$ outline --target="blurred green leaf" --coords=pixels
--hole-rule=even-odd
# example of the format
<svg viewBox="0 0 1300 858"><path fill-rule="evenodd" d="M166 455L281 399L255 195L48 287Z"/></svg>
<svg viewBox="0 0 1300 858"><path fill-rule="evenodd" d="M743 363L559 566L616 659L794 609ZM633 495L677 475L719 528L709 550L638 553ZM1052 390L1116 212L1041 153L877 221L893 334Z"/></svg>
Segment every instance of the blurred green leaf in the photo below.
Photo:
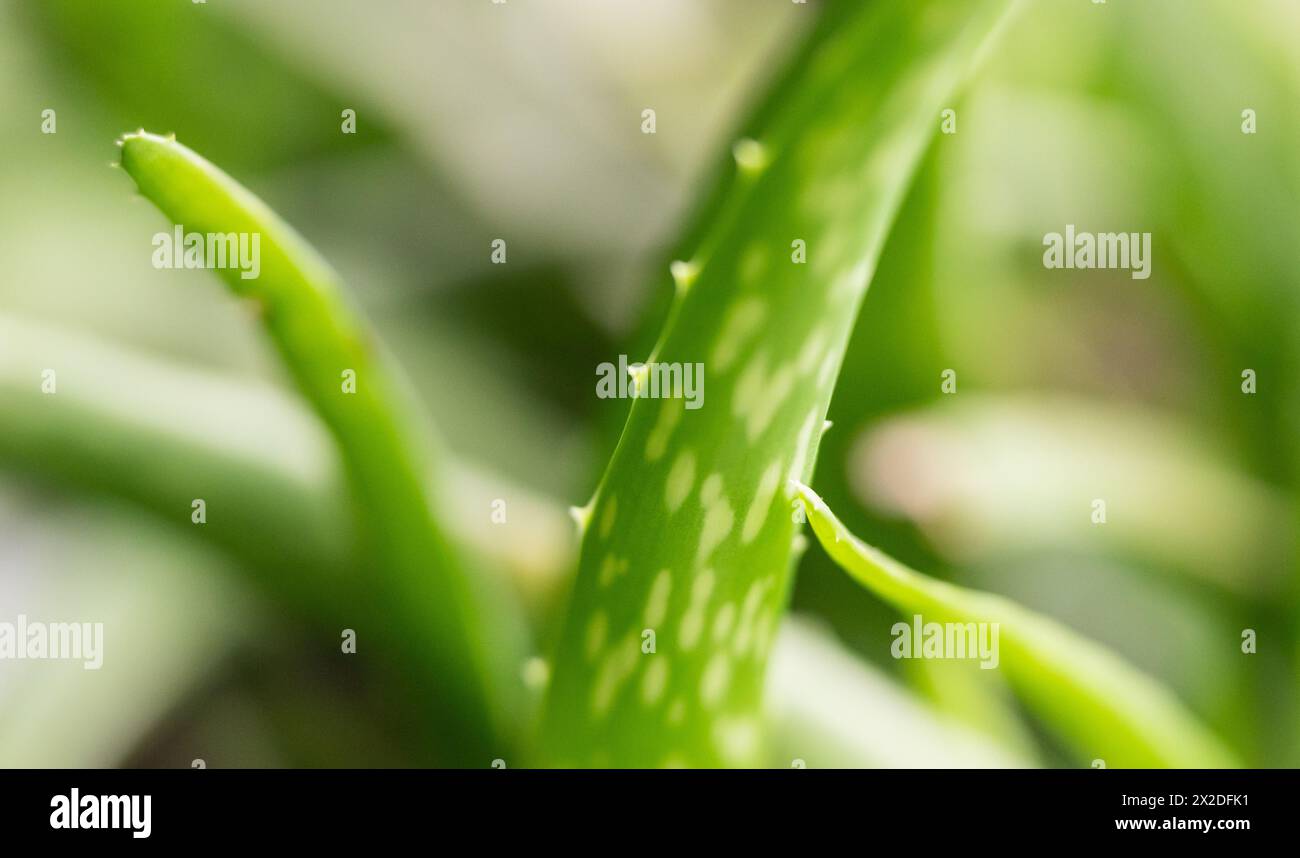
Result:
<svg viewBox="0 0 1300 858"><path fill-rule="evenodd" d="M244 170L295 164L335 153L355 152L358 146L392 143L393 134L378 112L324 87L248 36L246 30L229 21L219 4L126 0L104 3L79 0L46 0L21 5L44 50L98 94L97 103L109 114L99 119L110 129L153 127L178 133L225 164ZM342 109L351 108L363 116L354 135L341 134Z"/></svg>
<svg viewBox="0 0 1300 858"><path fill-rule="evenodd" d="M1032 758L967 725L953 714L936 711L926 700L891 680L885 673L861 660L806 618L794 613L783 626L773 651L767 682L767 714L773 730L771 764L778 767L798 766L800 762L810 768L1029 768L1036 764Z"/></svg>
<svg viewBox="0 0 1300 858"><path fill-rule="evenodd" d="M1147 410L1070 396L983 395L971 392L885 419L857 440L849 470L857 499L916 523L946 559L957 563L990 562L1037 551L1107 553L1147 562L1153 568L1211 584L1215 593L1264 598L1284 587L1282 572L1292 561L1286 527L1290 513L1284 493L1243 473L1212 444L1182 423ZM1104 527L1095 526L1089 514L1095 498L1105 500L1109 514Z"/></svg>

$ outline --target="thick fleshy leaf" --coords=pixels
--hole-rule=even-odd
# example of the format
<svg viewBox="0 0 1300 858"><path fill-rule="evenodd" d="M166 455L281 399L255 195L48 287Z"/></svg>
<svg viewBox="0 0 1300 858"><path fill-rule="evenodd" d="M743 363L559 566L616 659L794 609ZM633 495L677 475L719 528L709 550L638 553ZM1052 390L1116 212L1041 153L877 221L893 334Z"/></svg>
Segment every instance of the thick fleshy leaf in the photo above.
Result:
<svg viewBox="0 0 1300 858"><path fill-rule="evenodd" d="M767 655L787 600L794 524L786 484L810 474L845 345L884 241L920 157L954 91L1009 4L1003 1L831 3L789 72L734 146L734 167L685 238L682 259L671 268L679 293L640 385L622 438L593 502L577 515L586 526L578 577L559 648L543 729L543 749L551 761L569 765L664 766L752 765L761 759L760 697ZM669 369L693 374L675 398L660 398Z"/></svg>

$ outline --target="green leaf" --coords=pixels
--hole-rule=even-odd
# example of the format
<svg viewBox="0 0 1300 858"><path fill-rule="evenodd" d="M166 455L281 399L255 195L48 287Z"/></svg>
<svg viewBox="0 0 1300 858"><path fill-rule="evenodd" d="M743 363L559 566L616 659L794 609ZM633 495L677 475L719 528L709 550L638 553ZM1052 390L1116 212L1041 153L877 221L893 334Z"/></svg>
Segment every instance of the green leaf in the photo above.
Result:
<svg viewBox="0 0 1300 858"><path fill-rule="evenodd" d="M285 394L266 385L250 384L121 349L63 328L19 319L0 313L0 396L7 406L0 410L0 467L53 483L72 493L89 493L127 500L184 533L220 547L277 597L309 610L339 597L351 539L341 475L328 437L313 416ZM191 523L191 501L198 496L219 511L201 528ZM38 382L45 367L57 369L57 394L44 395Z"/></svg>
<svg viewBox="0 0 1300 858"><path fill-rule="evenodd" d="M1085 764L1101 759L1107 767L1165 767L1212 768L1238 765L1231 754L1167 690L1105 648L1002 597L963 588L923 576L853 537L816 493L801 483L798 488L814 531L826 552L858 582L907 615L920 615L924 622L998 624L998 667L1027 704L1071 744Z"/></svg>
<svg viewBox="0 0 1300 858"><path fill-rule="evenodd" d="M419 431L408 391L360 315L346 301L336 274L308 243L255 196L209 162L173 139L140 132L123 137L121 167L134 178L141 192L187 233L257 235L260 246L260 273L247 280L238 266L216 269L233 291L251 302L299 388L336 439L360 524L364 574L385 594L383 615L367 616L358 608L358 640L370 637L394 648L429 677L438 711L448 722L437 727L458 739L448 743L449 762L480 766L505 753L495 735L493 694L504 693L504 659L489 658L487 623L495 613L477 603L483 594L459 566L436 520L437 508L427 477L436 459L426 432Z"/></svg>
<svg viewBox="0 0 1300 858"><path fill-rule="evenodd" d="M785 768L803 764L810 768L1033 768L1039 764L1033 756L938 709L914 691L844 646L819 618L815 623L794 614L784 623L772 655L767 682L767 715L771 726L772 766Z"/></svg>
<svg viewBox="0 0 1300 858"><path fill-rule="evenodd" d="M761 691L766 658L787 600L794 524L786 484L811 473L832 389L849 334L890 225L940 114L1006 8L1005 0L830 3L805 47L732 150L736 164L685 240L685 252L671 270L680 292L649 362L705 369L702 407L687 409L683 398L636 398L622 437L595 498L578 516L585 524L579 573L559 647L543 727L543 748L552 760L567 765L671 766L751 765L762 759Z"/></svg>

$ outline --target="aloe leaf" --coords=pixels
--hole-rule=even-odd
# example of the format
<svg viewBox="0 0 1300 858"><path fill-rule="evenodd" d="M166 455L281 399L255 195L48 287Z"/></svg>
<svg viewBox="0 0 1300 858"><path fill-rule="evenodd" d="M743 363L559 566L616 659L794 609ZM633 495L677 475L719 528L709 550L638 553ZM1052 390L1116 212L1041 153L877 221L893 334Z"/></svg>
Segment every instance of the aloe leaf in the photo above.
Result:
<svg viewBox="0 0 1300 858"><path fill-rule="evenodd" d="M396 648L428 674L448 724L438 725L458 738L448 744L449 762L482 765L504 752L495 736L492 695L504 687L492 681L503 665L489 657L484 626L491 613L475 604L482 593L459 566L435 518L438 508L427 481L435 460L427 435L418 431L409 395L371 331L344 297L338 277L316 251L264 203L209 162L171 138L140 132L123 137L121 167L136 180L141 193L187 233L241 234L259 237L260 272L249 279L239 266L216 269L234 293L250 301L299 388L336 439L360 524L364 572L385 595L383 616L358 616L358 639L367 635Z"/></svg>
<svg viewBox="0 0 1300 858"><path fill-rule="evenodd" d="M1202 768L1232 767L1238 764L1220 742L1153 678L1142 674L1111 651L1005 598L963 588L924 576L858 540L844 528L821 498L804 484L797 486L814 532L827 554L859 583L907 615L920 615L925 623L998 623L998 667L1021 697L1077 751L1085 765L1101 759L1107 767L1171 767Z"/></svg>
<svg viewBox="0 0 1300 858"><path fill-rule="evenodd" d="M736 165L686 237L684 255L671 269L679 291L650 363L705 366L704 407L687 409L683 398L637 399L595 498L578 516L585 524L579 572L559 646L541 737L549 759L567 765L668 766L755 765L762 757L761 691L766 658L787 600L794 525L786 486L791 476L806 479L812 468L837 370L887 231L942 110L1009 4L1003 0L968 2L831 3L790 70L733 148Z"/></svg>
<svg viewBox="0 0 1300 858"><path fill-rule="evenodd" d="M346 571L353 563L346 490L331 439L317 419L290 394L269 385L162 360L62 328L0 313L0 416L0 468L76 491L126 500L185 535L210 543L237 559L254 587L305 614L332 618L353 601L362 582ZM485 570L511 576L520 590L534 599L549 599L553 582L568 576L572 555L569 519L560 504L475 462L444 458L440 483L460 503L444 512L444 523L462 555L472 557ZM222 513L196 528L188 512L196 488ZM500 497L511 498L509 523L494 523L479 513ZM58 368L58 395L47 396L33 380L50 367Z"/></svg>
<svg viewBox="0 0 1300 858"><path fill-rule="evenodd" d="M351 547L343 484L328 437L313 416L282 392L264 385L249 384L134 353L61 328L0 314L0 395L8 406L0 411L0 467L76 490L128 500L180 532L215 545L236 559L266 589L309 610L336 597L345 580L342 568ZM192 524L189 505L196 496L218 510L202 527ZM58 393L47 396L35 382L45 368L57 370Z"/></svg>

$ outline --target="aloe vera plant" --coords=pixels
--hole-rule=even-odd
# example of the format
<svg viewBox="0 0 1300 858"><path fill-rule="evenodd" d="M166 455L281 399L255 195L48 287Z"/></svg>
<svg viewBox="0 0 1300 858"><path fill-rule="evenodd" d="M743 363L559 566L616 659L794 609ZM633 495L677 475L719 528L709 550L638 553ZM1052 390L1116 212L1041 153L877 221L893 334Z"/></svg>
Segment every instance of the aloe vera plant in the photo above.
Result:
<svg viewBox="0 0 1300 858"><path fill-rule="evenodd" d="M926 622L998 624L1001 668L1019 694L1068 740L1084 761L1100 760L1109 767L1229 767L1237 764L1232 755L1165 690L1152 678L1141 674L1110 651L1002 597L968 590L921 575L850 535L814 490L800 483L797 488L815 534L826 552L857 581L902 612L923 616Z"/></svg>
<svg viewBox="0 0 1300 858"><path fill-rule="evenodd" d="M583 528L580 568L558 651L543 729L543 746L552 761L568 765L695 766L757 764L764 741L759 702L767 654L786 604L796 532L789 484L811 474L836 373L890 223L943 108L1009 4L1000 0L967 3L830 4L804 49L734 148L735 169L683 242L683 255L671 268L678 294L648 365L703 362L708 403L694 411L678 400L635 399L616 452L592 501L577 513Z"/></svg>
<svg viewBox="0 0 1300 858"><path fill-rule="evenodd" d="M1009 0L866 2L832 0L786 72L731 146L717 186L688 226L663 280L676 296L636 384L643 389L661 365L703 364L707 385L698 410L679 399L635 398L617 448L590 503L578 509L580 560L556 646L536 744L519 747L521 708L509 702L523 654L498 634L521 618L484 588L450 539L439 473L449 468L394 366L328 264L274 212L226 174L171 138L138 132L122 138L122 167L172 222L194 233L256 233L262 242L260 277L220 270L231 290L252 307L315 416L290 409L270 419L287 430L264 443L215 437L263 405L256 397L231 396L229 413L205 426L135 396L110 405L94 393L117 377L143 377L210 402L221 386L131 360L90 372L100 353L87 349L74 375L80 385L51 402L31 389L32 368L1 361L0 386L24 405L0 414L0 459L133 501L160 517L186 519L189 493L207 496L211 518L200 536L227 551L285 603L358 629L365 648L378 639L426 690L424 716L448 763L483 766L494 758L570 766L749 766L807 758L809 765L894 764L1026 765L1041 762L1012 705L988 718L972 711L1003 700L1002 679L1084 764L1099 758L1110 766L1222 766L1234 758L1166 691L1112 653L1018 604L920 575L854 539L808 486L851 333L895 217L944 110L1015 2ZM938 621L999 623L1002 669L985 673L926 662L917 684L945 685L927 706L800 622L779 633L805 537L799 531L806 516L831 558L890 607ZM54 335L0 317L0 354L34 353ZM908 358L921 376L933 349L890 304L873 311L912 339ZM97 445L70 442L81 423L101 427ZM845 370L841 390L863 389L860 373ZM552 618L532 604L531 627L544 629ZM61 361L75 366L76 344L60 344ZM19 742L46 726L28 717ZM864 717L877 732L862 742ZM54 460L61 442L75 454ZM873 408L898 404L876 395Z"/></svg>
<svg viewBox="0 0 1300 858"><path fill-rule="evenodd" d="M260 236L260 274L248 279L236 266L218 269L232 291L252 304L298 387L336 439L359 521L362 574L374 576L374 588L384 593L382 614L358 613L359 636L368 633L422 665L446 705L438 709L451 715L445 729L459 740L448 744L450 761L482 763L490 752L503 753L496 732L494 695L505 686L492 684L499 663L489 656L484 618L492 613L475 603L481 593L458 564L438 523L438 504L427 479L435 458L428 433L419 430L402 381L360 316L345 300L339 280L328 264L266 205L216 167L173 139L139 131L121 139L121 166L172 222L191 232Z"/></svg>

